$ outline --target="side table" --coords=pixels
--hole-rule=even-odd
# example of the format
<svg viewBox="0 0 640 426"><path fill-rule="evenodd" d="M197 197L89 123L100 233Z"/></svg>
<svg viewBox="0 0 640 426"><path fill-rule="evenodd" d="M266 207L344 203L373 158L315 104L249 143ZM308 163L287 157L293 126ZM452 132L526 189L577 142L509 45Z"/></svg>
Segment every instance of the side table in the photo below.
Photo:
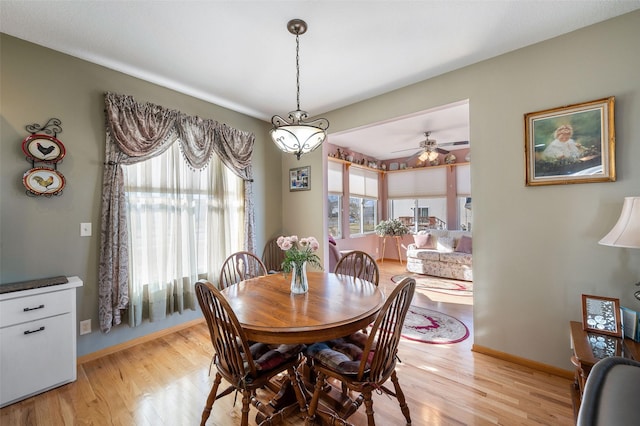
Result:
<svg viewBox="0 0 640 426"><path fill-rule="evenodd" d="M400 243L401 236L391 236L391 237L395 239L399 257L399 261L402 266L401 244ZM386 240L389 236L383 236L383 246L381 263L384 263L384 258L386 246Z"/></svg>
<svg viewBox="0 0 640 426"><path fill-rule="evenodd" d="M597 362L609 356L620 356L640 361L640 342L636 342L630 339L624 339L588 332L584 330L581 322L571 321L570 325L573 354L570 360L576 369L575 374L575 381L571 386L571 390L574 415L576 419L580 406L585 383L592 368Z"/></svg>

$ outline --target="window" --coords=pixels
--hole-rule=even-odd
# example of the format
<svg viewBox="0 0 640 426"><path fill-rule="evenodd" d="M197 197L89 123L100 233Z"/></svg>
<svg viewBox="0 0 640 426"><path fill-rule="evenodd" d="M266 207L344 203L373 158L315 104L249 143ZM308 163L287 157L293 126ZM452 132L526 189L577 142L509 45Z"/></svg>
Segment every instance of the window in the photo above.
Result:
<svg viewBox="0 0 640 426"><path fill-rule="evenodd" d="M388 215L390 219L398 219L404 224L408 226L414 232L425 229L447 229L447 202L446 197L431 197L433 198L407 199L389 199Z"/></svg>
<svg viewBox="0 0 640 426"><path fill-rule="evenodd" d="M471 231L473 219L471 205L472 200L471 195L470 170L470 165L467 164L456 167L456 190L458 210L459 229Z"/></svg>
<svg viewBox="0 0 640 426"><path fill-rule="evenodd" d="M202 277L217 282L218 276L210 276L211 271L218 271L227 253L237 251L242 247L244 212L243 181L222 164L218 156L213 156L208 166L200 171L191 170L184 160L178 142L174 144L162 154L146 161L123 167L124 172L129 234L130 280L130 292L129 324L136 325L141 324L143 307L149 310L149 318L153 321L185 307L195 308L192 286Z"/></svg>
<svg viewBox="0 0 640 426"><path fill-rule="evenodd" d="M453 167L429 167L403 172L391 173L387 174L388 192L388 218L396 218L411 228L414 232L423 229L470 229L471 221L470 199L471 195L470 174L470 164L464 164ZM447 206L453 207L458 206L454 211L448 211Z"/></svg>
<svg viewBox="0 0 640 426"><path fill-rule="evenodd" d="M349 230L351 235L356 234L373 233L377 222L378 178L378 173L373 171L367 170L358 167L350 166L349 171Z"/></svg>
<svg viewBox="0 0 640 426"><path fill-rule="evenodd" d="M335 238L342 238L342 223L341 219L342 205L342 196L340 195L328 194L328 233Z"/></svg>
<svg viewBox="0 0 640 426"><path fill-rule="evenodd" d="M471 205L472 201L471 197L458 197L458 216L460 219L460 229L468 231L471 231L473 221Z"/></svg>
<svg viewBox="0 0 640 426"><path fill-rule="evenodd" d="M335 238L342 238L342 208L343 186L343 168L342 163L328 162L328 233Z"/></svg>
<svg viewBox="0 0 640 426"><path fill-rule="evenodd" d="M374 232L377 221L377 201L378 200L358 197L350 197L349 202L349 225L350 235Z"/></svg>

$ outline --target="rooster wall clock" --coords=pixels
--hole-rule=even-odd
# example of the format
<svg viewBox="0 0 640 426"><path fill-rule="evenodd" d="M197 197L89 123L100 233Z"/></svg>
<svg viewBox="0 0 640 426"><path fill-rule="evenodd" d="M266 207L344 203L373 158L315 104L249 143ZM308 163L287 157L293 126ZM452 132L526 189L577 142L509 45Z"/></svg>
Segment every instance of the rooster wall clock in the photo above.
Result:
<svg viewBox="0 0 640 426"><path fill-rule="evenodd" d="M65 148L61 141L57 139L57 134L62 131L60 119L55 118L51 118L43 127L36 123L26 126L26 130L32 133L22 141L22 150L26 156L26 160L31 163L32 168L24 173L22 180L24 185L27 190L27 195L33 196L46 195L44 196L60 195L65 185L65 178L57 169L57 164L62 161L66 153ZM44 163L45 166L36 167L36 163Z"/></svg>

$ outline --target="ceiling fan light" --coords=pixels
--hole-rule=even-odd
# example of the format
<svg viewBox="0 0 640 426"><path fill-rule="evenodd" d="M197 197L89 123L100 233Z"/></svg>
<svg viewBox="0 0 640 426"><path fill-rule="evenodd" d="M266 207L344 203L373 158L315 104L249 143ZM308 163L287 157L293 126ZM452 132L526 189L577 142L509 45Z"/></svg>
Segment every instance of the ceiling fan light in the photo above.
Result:
<svg viewBox="0 0 640 426"><path fill-rule="evenodd" d="M437 151L430 151L426 150L419 156L419 160L422 162L429 162L433 161L438 158L439 155Z"/></svg>

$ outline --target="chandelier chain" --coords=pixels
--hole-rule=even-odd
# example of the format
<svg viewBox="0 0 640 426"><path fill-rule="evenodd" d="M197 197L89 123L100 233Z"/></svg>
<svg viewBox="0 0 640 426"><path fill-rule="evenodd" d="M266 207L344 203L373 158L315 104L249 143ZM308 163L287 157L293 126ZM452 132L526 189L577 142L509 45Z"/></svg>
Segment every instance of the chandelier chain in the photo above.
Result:
<svg viewBox="0 0 640 426"><path fill-rule="evenodd" d="M297 110L300 110L300 77L299 56L299 34L296 34L296 78L297 84L296 88L297 100Z"/></svg>

